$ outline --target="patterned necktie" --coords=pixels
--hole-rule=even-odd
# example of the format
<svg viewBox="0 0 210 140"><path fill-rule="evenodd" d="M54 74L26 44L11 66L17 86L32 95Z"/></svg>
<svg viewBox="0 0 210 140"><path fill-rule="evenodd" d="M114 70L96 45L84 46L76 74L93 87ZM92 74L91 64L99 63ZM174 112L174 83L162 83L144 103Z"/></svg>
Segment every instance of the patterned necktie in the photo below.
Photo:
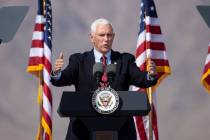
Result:
<svg viewBox="0 0 210 140"><path fill-rule="evenodd" d="M104 72L102 78L102 82L105 83L106 83L108 79L106 73L105 68L106 70L107 63L107 59L105 55L103 55L101 59L103 66Z"/></svg>

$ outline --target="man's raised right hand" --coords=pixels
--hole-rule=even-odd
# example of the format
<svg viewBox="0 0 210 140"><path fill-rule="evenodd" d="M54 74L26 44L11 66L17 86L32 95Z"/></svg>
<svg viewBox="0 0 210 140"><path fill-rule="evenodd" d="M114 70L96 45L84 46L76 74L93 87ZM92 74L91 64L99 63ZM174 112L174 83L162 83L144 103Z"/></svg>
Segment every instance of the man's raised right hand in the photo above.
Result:
<svg viewBox="0 0 210 140"><path fill-rule="evenodd" d="M54 71L53 69L54 74L58 74L61 70L64 64L63 53L62 51L59 56L56 60L54 66Z"/></svg>

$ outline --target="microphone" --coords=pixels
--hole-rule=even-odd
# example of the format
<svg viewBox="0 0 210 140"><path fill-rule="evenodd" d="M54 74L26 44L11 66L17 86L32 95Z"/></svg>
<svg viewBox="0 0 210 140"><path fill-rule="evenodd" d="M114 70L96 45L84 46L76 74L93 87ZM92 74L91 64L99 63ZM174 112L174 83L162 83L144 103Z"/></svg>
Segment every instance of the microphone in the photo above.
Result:
<svg viewBox="0 0 210 140"><path fill-rule="evenodd" d="M106 72L108 79L110 86L114 80L116 73L116 64L109 64L111 65L107 65L106 70Z"/></svg>
<svg viewBox="0 0 210 140"><path fill-rule="evenodd" d="M102 63L95 63L93 67L93 75L95 78L98 84L99 84L100 81L103 73L103 67Z"/></svg>

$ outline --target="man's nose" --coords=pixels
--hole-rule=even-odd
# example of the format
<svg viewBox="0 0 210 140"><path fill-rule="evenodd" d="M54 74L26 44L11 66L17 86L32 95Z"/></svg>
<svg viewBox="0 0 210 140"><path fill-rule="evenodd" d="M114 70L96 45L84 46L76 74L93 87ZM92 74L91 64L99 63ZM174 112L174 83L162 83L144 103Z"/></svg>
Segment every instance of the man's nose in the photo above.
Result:
<svg viewBox="0 0 210 140"><path fill-rule="evenodd" d="M104 39L106 42L109 38L109 36L108 35L104 35Z"/></svg>

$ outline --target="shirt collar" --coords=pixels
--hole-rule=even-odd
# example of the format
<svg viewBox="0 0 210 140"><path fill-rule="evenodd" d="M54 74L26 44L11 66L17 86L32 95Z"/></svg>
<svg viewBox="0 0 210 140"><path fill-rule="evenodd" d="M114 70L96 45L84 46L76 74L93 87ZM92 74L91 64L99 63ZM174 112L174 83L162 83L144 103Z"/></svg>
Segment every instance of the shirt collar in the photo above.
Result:
<svg viewBox="0 0 210 140"><path fill-rule="evenodd" d="M94 50L95 62L101 62L101 58L103 54L98 51L94 48ZM109 62L111 59L111 50L105 54L106 57Z"/></svg>

